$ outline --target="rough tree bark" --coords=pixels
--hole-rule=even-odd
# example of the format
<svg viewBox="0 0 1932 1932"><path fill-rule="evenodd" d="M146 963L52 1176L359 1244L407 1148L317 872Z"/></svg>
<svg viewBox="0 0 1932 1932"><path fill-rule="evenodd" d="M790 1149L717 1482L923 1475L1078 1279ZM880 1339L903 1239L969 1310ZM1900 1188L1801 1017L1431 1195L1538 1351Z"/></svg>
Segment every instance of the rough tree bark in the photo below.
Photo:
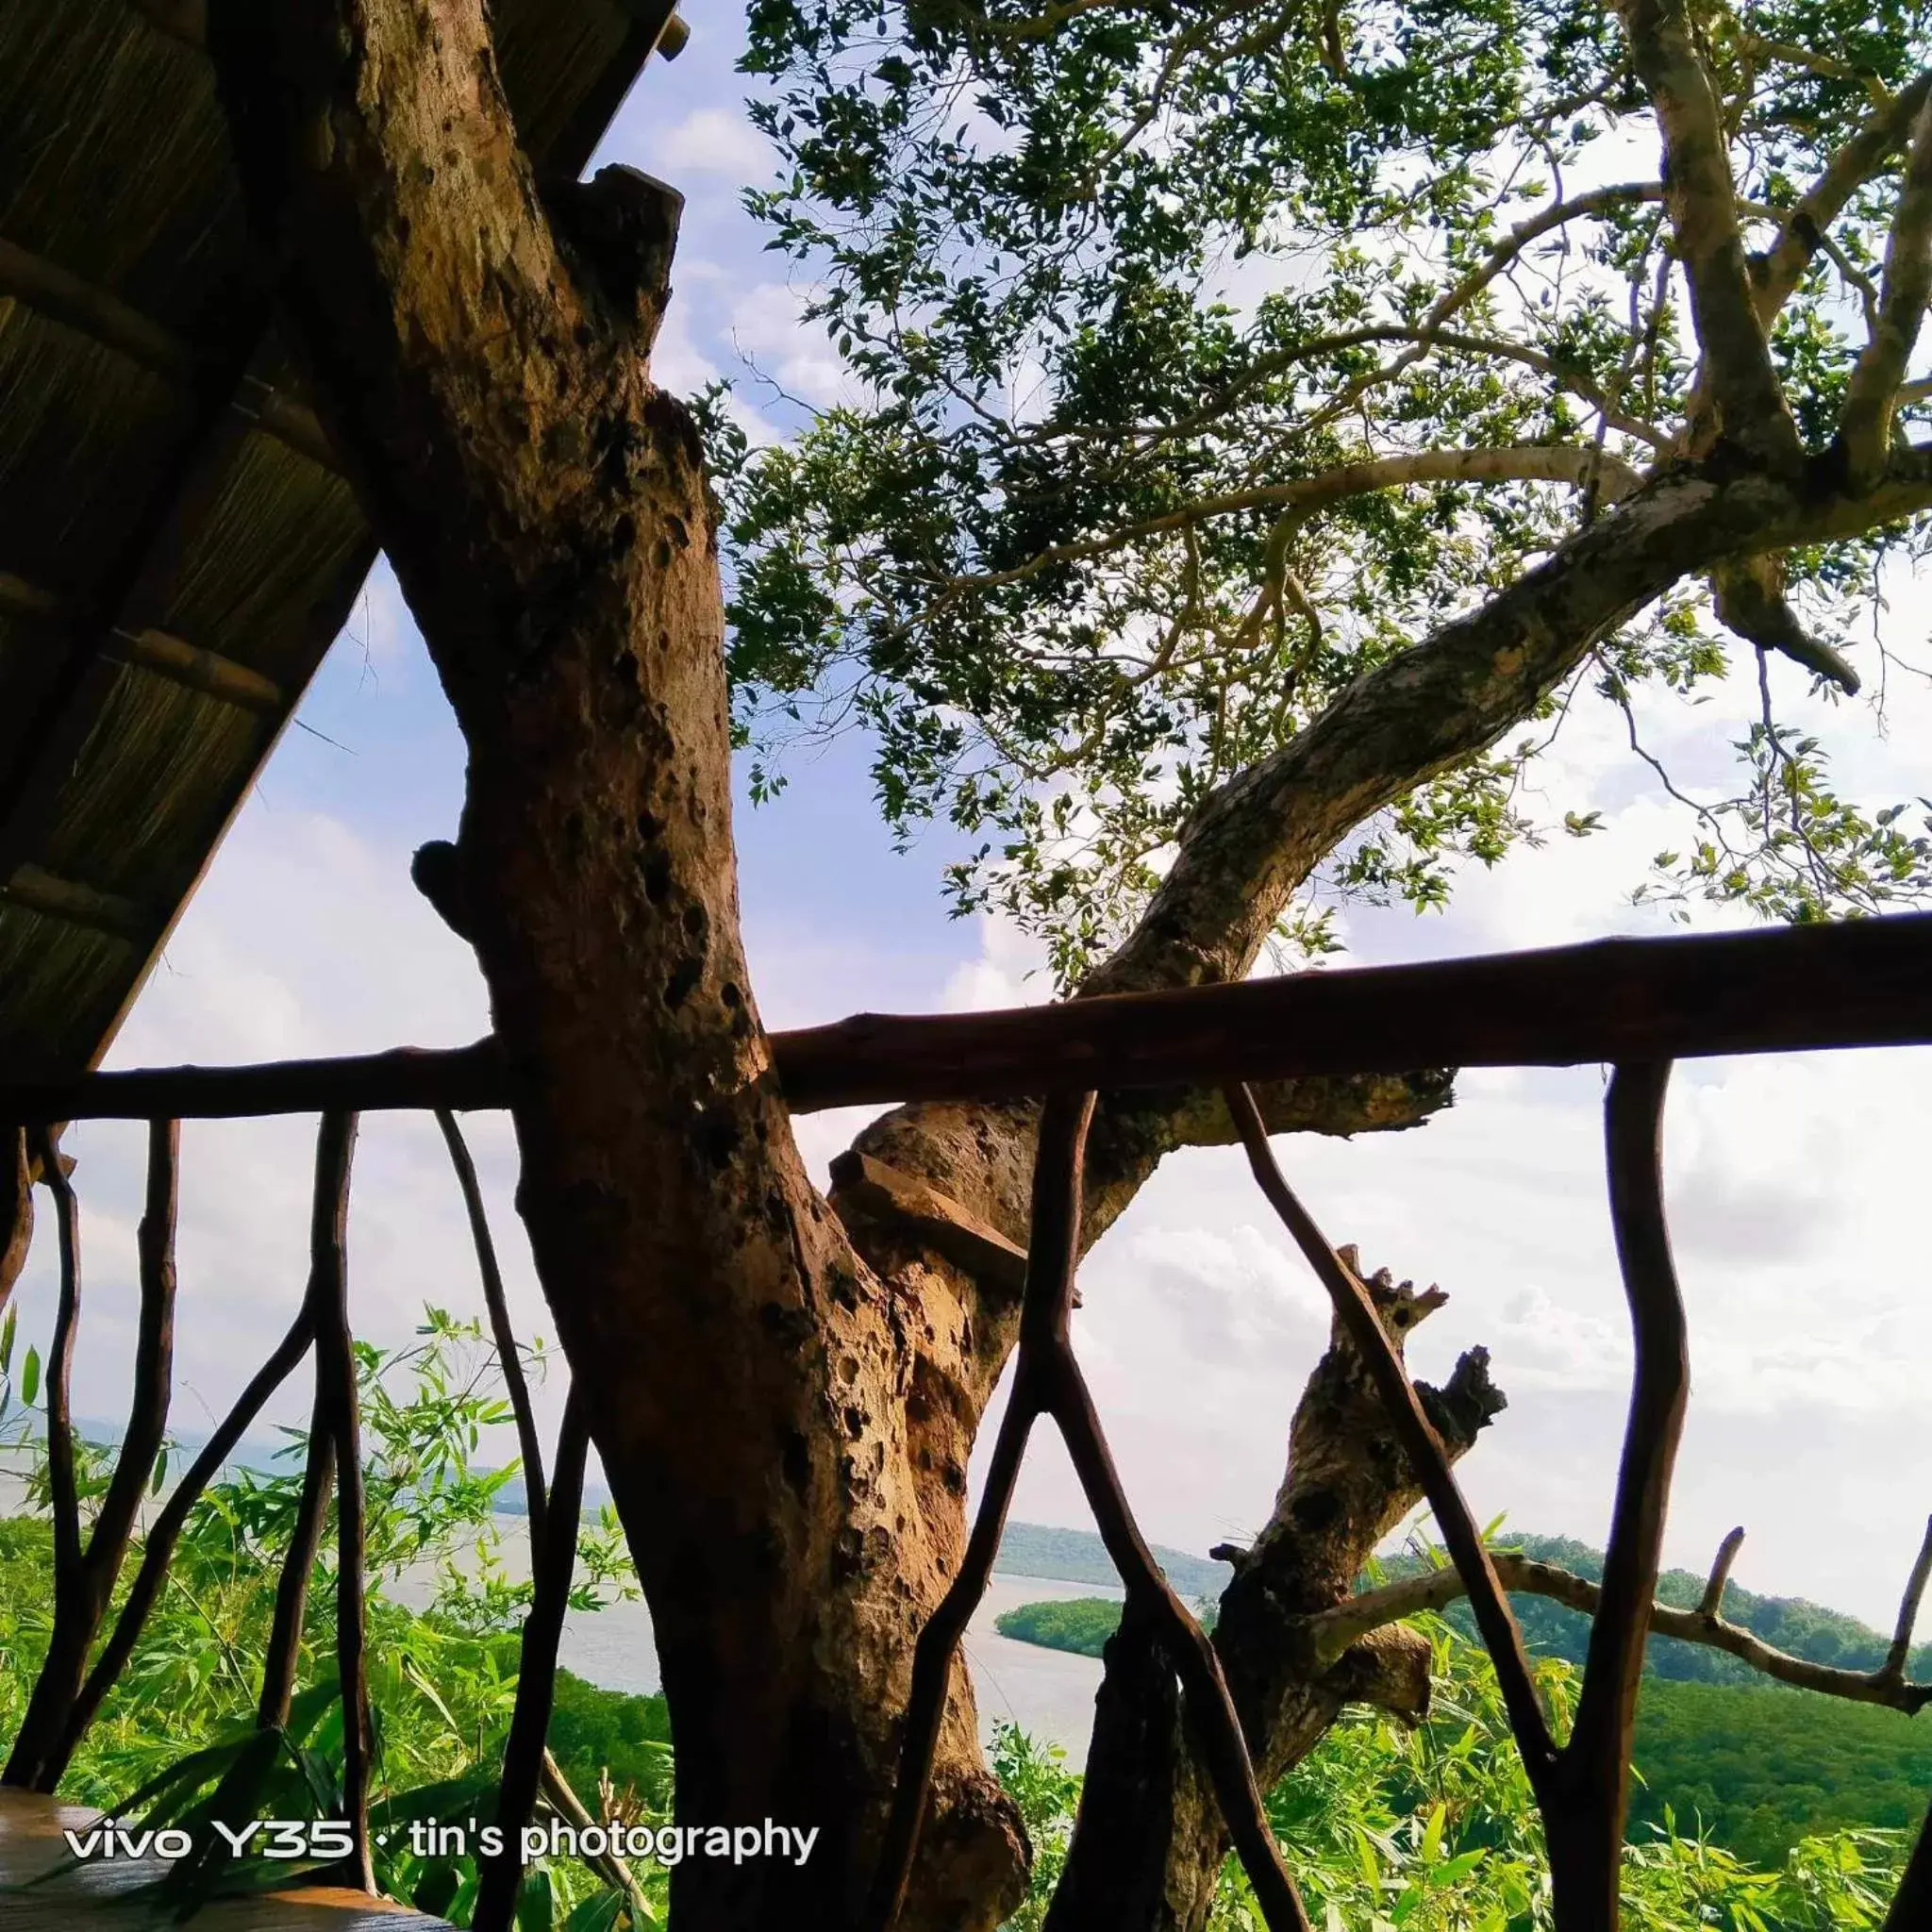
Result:
<svg viewBox="0 0 1932 1932"><path fill-rule="evenodd" d="M254 222L279 262L285 306L322 407L429 645L471 753L452 882L513 1071L523 1214L650 1603L678 1744L678 1814L707 1824L782 1819L822 1831L808 1863L686 1861L674 1877L675 1909L696 1924L835 1926L860 1890L911 1641L953 1556L967 1441L919 1396L921 1363L977 1345L964 1310L912 1301L864 1265L807 1180L770 1068L740 943L716 533L691 418L649 379L649 346L666 296L675 200L634 175L541 189L517 145L478 0L307 0L282 8L216 7L210 32ZM945 1804L921 1869L921 1910L933 1924L989 1924L1012 1902L1024 1861L1013 1814L980 1766L963 1700L944 1740Z"/></svg>
<svg viewBox="0 0 1932 1932"><path fill-rule="evenodd" d="M470 748L466 800L456 845L425 853L418 880L478 954L512 1075L524 1220L651 1606L678 1753L678 1816L705 1824L778 1819L821 1829L808 1863L686 1861L674 1875L674 1911L698 1927L841 1926L864 1893L917 1633L959 1558L969 1452L1017 1327L1014 1288L841 1188L827 1206L808 1184L771 1071L739 936L716 524L691 420L649 374L676 237L676 196L620 169L585 185L538 183L520 149L497 77L482 0L215 0L209 32L250 207L321 408L420 625ZM1089 991L1196 983L1245 974L1295 888L1352 825L1509 729L1631 611L1684 575L1932 503L1924 475L1896 466L1853 504L1817 465L1753 466L1724 443L1630 495L1499 597L1360 680L1292 743L1205 801L1146 919ZM1276 1771L1299 1756L1351 1694L1415 1705L1418 1658L1396 1632L1318 1672L1272 1645L1285 1611L1332 1604L1411 1489L1341 1350L1331 1350L1296 1415L1293 1464L1274 1520L1230 1591L1221 1639L1260 1759ZM1160 1814L1115 1926L1193 1924L1220 1840L1166 1706L1128 1708L1122 1682L1157 1676L1123 1633L1089 1799ZM908 1924L964 1932L993 1925L1017 1899L1026 1857L1017 1819L979 1759L970 1686L958 1675ZM858 1150L914 1176L1011 1241L1023 1239L1035 1113L1014 1107L903 1108L860 1135ZM1199 1094L1159 1094L1103 1107L1091 1141L1087 1239L1096 1239L1172 1147L1230 1135L1224 1110ZM1447 1098L1442 1076L1300 1084L1265 1096L1271 1124L1341 1131L1413 1124ZM1459 1447L1497 1403L1473 1357L1439 1399Z"/></svg>

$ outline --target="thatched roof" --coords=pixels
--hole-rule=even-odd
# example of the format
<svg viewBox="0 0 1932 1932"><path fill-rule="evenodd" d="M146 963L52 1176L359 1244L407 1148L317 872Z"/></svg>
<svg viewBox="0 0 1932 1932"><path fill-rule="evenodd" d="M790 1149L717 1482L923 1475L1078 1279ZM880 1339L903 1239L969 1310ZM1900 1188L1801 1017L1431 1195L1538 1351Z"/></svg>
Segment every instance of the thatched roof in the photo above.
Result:
<svg viewBox="0 0 1932 1932"><path fill-rule="evenodd" d="M249 249L205 39L204 0L0 0L0 1074L17 1078L74 1071L97 1060L347 612L374 556L374 543L272 332L268 300ZM505 83L530 150L548 170L577 174L653 46L683 36L667 0L496 0L494 17Z"/></svg>

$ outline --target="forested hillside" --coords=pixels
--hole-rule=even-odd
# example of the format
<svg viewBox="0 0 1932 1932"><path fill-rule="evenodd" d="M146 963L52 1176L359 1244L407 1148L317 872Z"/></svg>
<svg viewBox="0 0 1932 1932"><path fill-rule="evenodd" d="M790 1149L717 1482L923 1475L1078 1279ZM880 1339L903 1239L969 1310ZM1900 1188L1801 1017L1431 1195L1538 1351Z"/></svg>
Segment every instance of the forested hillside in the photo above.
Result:
<svg viewBox="0 0 1932 1932"><path fill-rule="evenodd" d="M1672 1812L1680 1829L1701 1825L1715 1840L1755 1863L1775 1865L1806 1836L1850 1826L1907 1827L1923 1814L1932 1777L1932 1724L1886 1708L1847 1703L1772 1684L1724 1654L1661 1637L1652 1640L1639 1717L1631 1817L1633 1838ZM1874 1669L1883 1658L1887 1640L1855 1619L1802 1599L1768 1597L1732 1586L1725 1597L1726 1617L1793 1655L1851 1669ZM1118 1622L1120 1605L1110 1598L1024 1604L996 1620L1002 1635L1098 1657ZM1581 1665L1588 1641L1589 1618L1547 1599L1516 1593L1511 1599L1533 1653ZM1504 1546L1594 1578L1601 1576L1602 1554L1572 1539L1520 1535ZM1705 1579L1675 1570L1660 1579L1659 1595L1673 1605L1694 1606ZM1378 1566L1387 1580L1417 1573L1428 1559L1406 1555ZM1459 1636L1476 1641L1467 1602L1457 1602L1443 1615ZM1919 1648L1912 1674L1923 1678L1932 1668L1932 1646Z"/></svg>
<svg viewBox="0 0 1932 1932"><path fill-rule="evenodd" d="M1099 1537L1092 1532L1015 1522L1006 1525L995 1567L1002 1573L1083 1583L1118 1584L1118 1574ZM1174 1587L1184 1598L1217 1597L1233 1574L1228 1565L1158 1544L1152 1550Z"/></svg>
<svg viewBox="0 0 1932 1932"><path fill-rule="evenodd" d="M1724 1596L1724 1616L1777 1648L1810 1660L1856 1670L1872 1670L1882 1661L1890 1640L1856 1619L1800 1598L1759 1595L1732 1582ZM1581 1612L1549 1599L1517 1593L1510 1600L1529 1643L1539 1654L1582 1662L1591 1621ZM1725 1654L1670 1638L1653 1637L1649 1648L1647 1670L1663 1679L1717 1684L1759 1684L1762 1680L1742 1662ZM1593 1579L1602 1577L1603 1553L1571 1538L1516 1535L1501 1538L1498 1545ZM1671 1570L1660 1576L1657 1593L1663 1603L1687 1609L1697 1604L1706 1579L1687 1570ZM1391 1580L1417 1573L1426 1559L1407 1555L1383 1560L1381 1569ZM1456 1627L1474 1640L1474 1624L1466 1601L1459 1601L1443 1613ZM1924 1643L1913 1654L1909 1674L1923 1678L1932 1670L1932 1643Z"/></svg>

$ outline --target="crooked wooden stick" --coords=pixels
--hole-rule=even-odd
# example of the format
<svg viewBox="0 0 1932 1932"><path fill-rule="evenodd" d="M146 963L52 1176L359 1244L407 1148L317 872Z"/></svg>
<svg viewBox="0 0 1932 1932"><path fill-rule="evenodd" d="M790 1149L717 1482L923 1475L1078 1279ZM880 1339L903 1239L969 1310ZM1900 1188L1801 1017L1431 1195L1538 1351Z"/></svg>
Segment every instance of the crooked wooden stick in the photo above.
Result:
<svg viewBox="0 0 1932 1932"><path fill-rule="evenodd" d="M1913 1635L1928 1581L1932 1576L1932 1519L1928 1519L1926 1529L1917 1557L1903 1593L1892 1641L1879 1674L1894 1683L1903 1681L1908 1662Z"/></svg>
<svg viewBox="0 0 1932 1932"><path fill-rule="evenodd" d="M1605 1102L1607 1160L1612 1224L1636 1345L1633 1384L1597 1613L1593 1619L1571 1738L1561 1756L1558 1802L1544 1821L1558 1904L1568 1896L1578 1928L1615 1928L1619 1906L1619 1877L1636 1710L1656 1589L1672 1478L1688 1404L1690 1382L1687 1324L1671 1253L1662 1194L1661 1124L1670 1063L1647 1062L1616 1068Z"/></svg>
<svg viewBox="0 0 1932 1932"><path fill-rule="evenodd" d="M1233 1703L1211 1644L1168 1584L1138 1529L1071 1344L1071 1318L1079 1239L1084 1148L1095 1101L1092 1093L1050 1097L1042 1110L1035 1169L1028 1261L1014 1380L961 1571L919 1638L902 1740L899 1778L863 1923L869 1932L892 1932L909 1889L955 1653L991 1571L1032 1424L1042 1412L1051 1416L1062 1433L1107 1548L1124 1580L1129 1606L1149 1617L1186 1691L1188 1720L1230 1833L1271 1932L1309 1932L1307 1913L1276 1846Z"/></svg>
<svg viewBox="0 0 1932 1932"><path fill-rule="evenodd" d="M1137 1527L1083 1376L1069 1349L1055 1364L1049 1407L1065 1441L1104 1543L1123 1578L1129 1605L1137 1605L1162 1637L1163 1647L1185 1692L1184 1713L1191 1736L1208 1774L1223 1817L1271 1932L1309 1932L1306 1908L1281 1857L1228 1686L1210 1639L1174 1591Z"/></svg>
<svg viewBox="0 0 1932 1932"><path fill-rule="evenodd" d="M316 1340L316 1410L331 1440L335 1461L338 1516L336 1643L343 1727L342 1809L352 1836L352 1849L345 1862L348 1881L368 1892L375 1890L367 1820L372 1740L366 1666L364 1493L360 1460L357 1368L347 1304L346 1229L357 1115L346 1111L324 1114L318 1138L311 1228L311 1265L308 1299Z"/></svg>
<svg viewBox="0 0 1932 1932"><path fill-rule="evenodd" d="M1714 1622L1721 1620L1724 1596L1732 1569L1745 1537L1744 1529L1740 1524L1728 1532L1720 1544L1698 1606L1698 1616Z"/></svg>
<svg viewBox="0 0 1932 1932"><path fill-rule="evenodd" d="M257 1718L258 1729L278 1729L287 1724L291 1707L308 1598L325 1531L326 1509L336 1470L335 1443L323 1391L318 1388L311 1412L303 1485L296 1518L278 1580Z"/></svg>
<svg viewBox="0 0 1932 1932"><path fill-rule="evenodd" d="M95 1627L110 1597L164 1438L171 1399L174 1316L176 1292L175 1239L178 1215L179 1124L170 1119L150 1122L146 1192L138 1239L141 1298L133 1390L128 1423L110 1481L90 1538L87 1563Z"/></svg>
<svg viewBox="0 0 1932 1932"><path fill-rule="evenodd" d="M73 1496L74 1445L65 1395L79 1312L77 1211L71 1186L46 1142L42 1165L61 1204L62 1312L67 1321L61 1342L60 1413L56 1419L54 1384L49 1387L49 1475L58 1441L69 1494L64 1504L56 1497L56 1607L53 1631L8 1771L8 1779L50 1790L65 1759L60 1747L83 1687L88 1659L113 1594L163 1439L170 1400L175 1286L175 1240L177 1210L178 1126L172 1120L151 1122L145 1203L138 1236L140 1296L134 1383L126 1429L84 1551L79 1550L78 1501ZM65 1519L74 1543L66 1575L58 1550Z"/></svg>
<svg viewBox="0 0 1932 1932"><path fill-rule="evenodd" d="M1227 1099L1256 1180L1329 1294L1343 1331L1371 1377L1464 1584L1481 1635L1493 1662L1510 1726L1540 1804L1552 1794L1557 1751L1535 1685L1523 1636L1477 1525L1454 1476L1451 1462L1364 1285L1339 1256L1281 1174L1252 1095L1244 1085L1228 1089Z"/></svg>
<svg viewBox="0 0 1932 1932"><path fill-rule="evenodd" d="M504 1758L496 1822L504 1837L499 1852L482 1860L473 1924L474 1932L510 1932L524 1869L521 1833L528 1820L543 1773L546 1739L554 1698L558 1654L574 1571L589 1441L587 1408L574 1382L559 1426L551 1496L550 1531L541 1547L533 1543L533 1592L523 1636L517 1689Z"/></svg>
<svg viewBox="0 0 1932 1932"><path fill-rule="evenodd" d="M29 1141L44 1184L56 1202L60 1284L44 1376L45 1448L53 1539L53 1623L48 1649L0 1783L29 1789L50 1789L44 1774L85 1658L87 1586L71 1413L71 1374L80 1309L81 1289L77 1196L59 1159L51 1128L36 1128Z"/></svg>
<svg viewBox="0 0 1932 1932"><path fill-rule="evenodd" d="M1866 1673L1815 1662L1774 1648L1747 1629L1700 1608L1684 1608L1657 1601L1650 1611L1651 1633L1731 1655L1755 1671L1797 1689L1914 1714L1932 1703L1932 1685L1890 1675L1884 1667ZM1467 1593L1460 1574L1452 1565L1358 1593L1302 1622L1318 1664L1325 1669L1364 1635L1422 1611L1440 1610ZM1544 1596L1592 1618L1602 1602L1599 1584L1571 1571L1503 1549L1492 1552L1492 1562L1507 1591Z"/></svg>
<svg viewBox="0 0 1932 1932"><path fill-rule="evenodd" d="M524 1475L527 1519L534 1564L542 1544L547 1512L543 1458L529 1391L508 1309L502 1275L475 1165L456 1118L448 1108L438 1108L436 1116L459 1183L476 1253L491 1331L515 1424Z"/></svg>
<svg viewBox="0 0 1932 1932"><path fill-rule="evenodd" d="M864 1919L865 1932L891 1932L905 1903L925 1812L955 1653L991 1574L1032 1426L1044 1406L1039 1380L1039 1344L1050 1341L1058 1311L1071 1300L1080 1211L1080 1172L1094 1097L1088 1093L1073 1103L1061 1097L1047 1101L1041 1117L1033 1179L1030 1232L1019 1347L1012 1384L960 1570L918 1638L900 1750L898 1778Z"/></svg>

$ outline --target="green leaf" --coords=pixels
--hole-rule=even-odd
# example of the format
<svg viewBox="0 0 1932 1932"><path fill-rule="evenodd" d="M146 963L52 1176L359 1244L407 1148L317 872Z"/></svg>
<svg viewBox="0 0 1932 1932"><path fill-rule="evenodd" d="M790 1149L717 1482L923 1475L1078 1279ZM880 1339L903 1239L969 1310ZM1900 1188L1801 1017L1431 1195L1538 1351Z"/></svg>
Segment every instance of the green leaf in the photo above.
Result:
<svg viewBox="0 0 1932 1932"><path fill-rule="evenodd" d="M615 1891L606 1890L584 1900L575 1907L564 1923L564 1932L612 1932L629 1901ZM656 1925L659 1921L645 1907L645 1924Z"/></svg>
<svg viewBox="0 0 1932 1932"><path fill-rule="evenodd" d="M30 1344L25 1359L22 1379L22 1399L26 1406L32 1407L39 1391L41 1380L41 1361L37 1348Z"/></svg>
<svg viewBox="0 0 1932 1932"><path fill-rule="evenodd" d="M1420 1857L1425 1864L1434 1864L1441 1856L1447 1807L1439 1800L1431 1809L1419 1847Z"/></svg>
<svg viewBox="0 0 1932 1932"><path fill-rule="evenodd" d="M17 1320L17 1309L9 1309L0 1326L0 1375L4 1375L9 1371Z"/></svg>
<svg viewBox="0 0 1932 1932"><path fill-rule="evenodd" d="M555 1914L551 1875L547 1870L540 1866L526 1874L518 1897L516 1914L517 1932L552 1932Z"/></svg>

